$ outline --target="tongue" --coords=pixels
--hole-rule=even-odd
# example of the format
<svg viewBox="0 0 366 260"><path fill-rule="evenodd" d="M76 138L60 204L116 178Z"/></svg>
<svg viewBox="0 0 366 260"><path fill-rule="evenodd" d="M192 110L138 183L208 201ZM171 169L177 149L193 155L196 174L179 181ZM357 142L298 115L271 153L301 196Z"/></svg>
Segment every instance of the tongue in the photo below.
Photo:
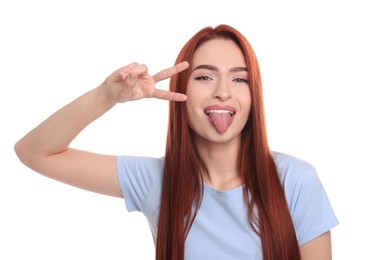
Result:
<svg viewBox="0 0 366 260"><path fill-rule="evenodd" d="M210 113L209 116L218 132L222 134L222 133L226 132L228 128L231 123L231 117L229 113Z"/></svg>

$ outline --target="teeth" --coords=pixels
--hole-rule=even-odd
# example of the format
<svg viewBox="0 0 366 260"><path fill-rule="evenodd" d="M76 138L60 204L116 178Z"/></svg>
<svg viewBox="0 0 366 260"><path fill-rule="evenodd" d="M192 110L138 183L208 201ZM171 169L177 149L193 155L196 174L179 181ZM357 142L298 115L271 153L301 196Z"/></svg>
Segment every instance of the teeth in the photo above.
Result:
<svg viewBox="0 0 366 260"><path fill-rule="evenodd" d="M206 114L215 113L229 113L231 115L235 114L231 111L227 110L208 110L207 109Z"/></svg>

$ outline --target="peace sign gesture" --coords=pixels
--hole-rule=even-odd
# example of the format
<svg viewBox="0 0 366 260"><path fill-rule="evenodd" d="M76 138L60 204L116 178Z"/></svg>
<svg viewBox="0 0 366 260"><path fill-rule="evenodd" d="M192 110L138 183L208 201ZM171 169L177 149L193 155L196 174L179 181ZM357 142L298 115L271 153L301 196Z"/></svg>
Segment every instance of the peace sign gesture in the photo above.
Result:
<svg viewBox="0 0 366 260"><path fill-rule="evenodd" d="M188 62L183 62L171 67L163 70L152 76L148 74L148 70L147 66L143 64L133 63L119 69L106 78L104 83L104 87L107 87L109 92L116 102L120 103L145 98L155 98L172 101L186 101L186 95L180 93L176 93L155 88L155 84L183 71L189 67Z"/></svg>

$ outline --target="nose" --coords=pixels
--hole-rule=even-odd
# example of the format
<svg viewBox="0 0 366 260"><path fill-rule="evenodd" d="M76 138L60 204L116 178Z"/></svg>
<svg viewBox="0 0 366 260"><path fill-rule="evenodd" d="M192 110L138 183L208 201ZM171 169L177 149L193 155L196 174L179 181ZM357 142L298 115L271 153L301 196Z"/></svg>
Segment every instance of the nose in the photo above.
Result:
<svg viewBox="0 0 366 260"><path fill-rule="evenodd" d="M230 87L228 83L223 79L219 81L215 87L212 93L213 97L213 98L221 100L225 100L229 99L232 95Z"/></svg>

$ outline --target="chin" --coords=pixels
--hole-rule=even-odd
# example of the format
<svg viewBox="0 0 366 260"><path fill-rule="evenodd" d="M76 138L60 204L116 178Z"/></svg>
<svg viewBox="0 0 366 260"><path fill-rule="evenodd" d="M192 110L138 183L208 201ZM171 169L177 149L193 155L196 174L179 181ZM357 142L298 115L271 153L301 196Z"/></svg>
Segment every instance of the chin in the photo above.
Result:
<svg viewBox="0 0 366 260"><path fill-rule="evenodd" d="M223 133L219 133L216 129L212 129L210 130L200 134L199 132L195 132L194 136L195 140L203 142L216 143L220 144L233 142L240 141L241 139L241 131L237 133L237 132L230 131L230 129L229 129Z"/></svg>

